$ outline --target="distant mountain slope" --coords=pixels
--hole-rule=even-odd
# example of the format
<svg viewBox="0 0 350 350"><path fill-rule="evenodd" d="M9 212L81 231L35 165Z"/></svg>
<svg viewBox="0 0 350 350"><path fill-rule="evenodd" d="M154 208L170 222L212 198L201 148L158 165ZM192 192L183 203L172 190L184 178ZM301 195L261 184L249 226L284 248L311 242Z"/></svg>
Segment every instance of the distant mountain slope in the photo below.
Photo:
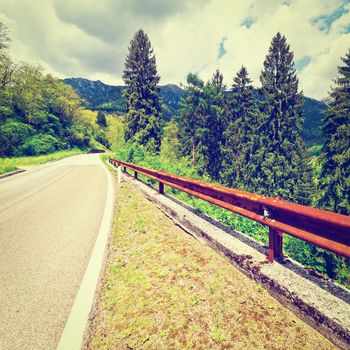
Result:
<svg viewBox="0 0 350 350"><path fill-rule="evenodd" d="M91 109L101 109L110 112L121 114L125 112L126 105L122 93L126 86L113 86L105 84L100 81L93 81L81 78L69 78L64 80L65 83L73 87L80 97L86 101L86 106ZM325 103L305 96L303 109L304 121L302 132L302 136L308 147L322 143L323 139L320 126L324 117L323 112L328 108ZM160 94L163 100L163 119L169 121L173 116L178 114L180 106L179 101L187 95L182 88L174 84L160 86ZM264 98L256 91L256 98L260 100Z"/></svg>
<svg viewBox="0 0 350 350"><path fill-rule="evenodd" d="M110 112L121 114L125 112L126 106L125 100L123 97L122 92L125 88L125 86L113 86L105 84L100 81L93 81L82 78L70 78L64 79L64 83L70 85L78 93L81 98L85 100L86 106L91 109L101 109ZM173 115L178 111L181 98L185 96L185 91L175 84L169 84L164 86L160 86L160 96L162 97L164 105L163 108L163 118L166 120L170 120Z"/></svg>

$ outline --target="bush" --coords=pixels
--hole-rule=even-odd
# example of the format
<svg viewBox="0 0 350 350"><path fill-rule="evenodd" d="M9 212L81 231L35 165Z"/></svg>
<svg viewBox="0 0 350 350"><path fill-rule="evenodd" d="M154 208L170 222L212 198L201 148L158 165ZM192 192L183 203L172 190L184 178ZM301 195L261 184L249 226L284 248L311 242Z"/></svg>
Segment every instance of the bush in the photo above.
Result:
<svg viewBox="0 0 350 350"><path fill-rule="evenodd" d="M89 147L90 143L90 137L91 137L87 130L83 125L79 123L75 123L72 127L68 129L68 141L71 146L75 146L79 148L85 148Z"/></svg>
<svg viewBox="0 0 350 350"><path fill-rule="evenodd" d="M59 146L59 140L54 137L50 135L37 135L27 140L20 148L20 152L25 155L30 156L32 156L42 154L46 154L51 153L57 150Z"/></svg>
<svg viewBox="0 0 350 350"><path fill-rule="evenodd" d="M110 147L110 143L105 132L101 130L100 130L96 132L95 137L96 141L97 141L104 146L109 149Z"/></svg>
<svg viewBox="0 0 350 350"><path fill-rule="evenodd" d="M34 129L28 125L14 120L7 120L4 124L0 125L0 156L8 156L21 155L18 151L18 147L20 146L29 138L35 133Z"/></svg>

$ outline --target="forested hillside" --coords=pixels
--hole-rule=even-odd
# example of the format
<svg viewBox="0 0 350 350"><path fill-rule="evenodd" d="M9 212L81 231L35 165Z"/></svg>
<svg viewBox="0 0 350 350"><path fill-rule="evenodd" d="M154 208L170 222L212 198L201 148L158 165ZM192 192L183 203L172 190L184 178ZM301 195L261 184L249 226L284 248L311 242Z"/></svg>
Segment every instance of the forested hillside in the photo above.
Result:
<svg viewBox="0 0 350 350"><path fill-rule="evenodd" d="M58 150L70 149L76 147L83 149L90 147L103 145L108 147L109 143L106 137L104 128L92 126L86 122L82 116L80 98L69 85L65 84L60 80L44 72L40 66L26 63L18 63L12 59L8 50L9 39L7 35L6 27L0 24L1 41L0 46L0 157L23 156L29 156L52 153Z"/></svg>
<svg viewBox="0 0 350 350"><path fill-rule="evenodd" d="M126 86L114 86L102 83L101 81L93 81L81 78L68 78L63 81L72 87L75 91L84 101L85 107L95 110L102 110L113 113L122 114L126 112L126 104L122 93ZM310 147L314 145L318 145L323 143L323 138L320 126L324 117L324 112L328 106L323 102L304 96L304 103L302 109L304 118L304 122L302 130L302 136L307 146ZM186 97L186 91L174 83L166 85L159 86L159 93L163 103L163 107L162 116L165 121L169 121L175 116L179 115L181 106L180 102L182 98ZM254 97L258 100L262 101L265 97L258 89L254 89Z"/></svg>

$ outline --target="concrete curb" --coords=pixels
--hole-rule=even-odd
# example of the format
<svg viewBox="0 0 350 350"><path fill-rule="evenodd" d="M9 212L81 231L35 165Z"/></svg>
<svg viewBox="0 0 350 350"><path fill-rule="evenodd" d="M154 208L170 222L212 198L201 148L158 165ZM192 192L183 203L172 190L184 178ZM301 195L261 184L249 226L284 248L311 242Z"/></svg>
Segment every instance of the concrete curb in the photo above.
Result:
<svg viewBox="0 0 350 350"><path fill-rule="evenodd" d="M108 184L105 209L96 241L86 270L65 327L61 336L57 349L60 350L80 350L83 344L84 333L88 324L89 315L94 302L95 294L104 260L114 212L114 186L111 174L103 164L104 169L106 173Z"/></svg>
<svg viewBox="0 0 350 350"><path fill-rule="evenodd" d="M170 198L159 194L144 183L136 180L130 176L123 174L123 179L138 189L151 201L179 226L198 239L205 242L217 252L224 256L236 267L249 277L264 286L268 292L305 322L317 330L341 349L350 349L350 304L328 292L306 278L287 268L282 264L276 262L272 264L268 263L265 255L240 240L224 231L212 223L202 218Z"/></svg>
<svg viewBox="0 0 350 350"><path fill-rule="evenodd" d="M24 169L18 169L18 170L8 173L4 174L0 176L0 179L6 178L11 176L16 175L18 174L27 171Z"/></svg>

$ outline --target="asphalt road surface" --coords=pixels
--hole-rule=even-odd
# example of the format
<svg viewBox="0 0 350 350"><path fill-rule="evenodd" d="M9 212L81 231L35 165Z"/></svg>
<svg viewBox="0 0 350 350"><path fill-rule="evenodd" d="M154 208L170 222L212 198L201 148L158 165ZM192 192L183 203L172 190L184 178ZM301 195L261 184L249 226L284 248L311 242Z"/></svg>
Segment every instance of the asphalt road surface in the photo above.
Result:
<svg viewBox="0 0 350 350"><path fill-rule="evenodd" d="M12 350L17 349L56 349L77 293L93 248L105 208L107 189L107 174L97 154L75 156L0 180L0 349Z"/></svg>

